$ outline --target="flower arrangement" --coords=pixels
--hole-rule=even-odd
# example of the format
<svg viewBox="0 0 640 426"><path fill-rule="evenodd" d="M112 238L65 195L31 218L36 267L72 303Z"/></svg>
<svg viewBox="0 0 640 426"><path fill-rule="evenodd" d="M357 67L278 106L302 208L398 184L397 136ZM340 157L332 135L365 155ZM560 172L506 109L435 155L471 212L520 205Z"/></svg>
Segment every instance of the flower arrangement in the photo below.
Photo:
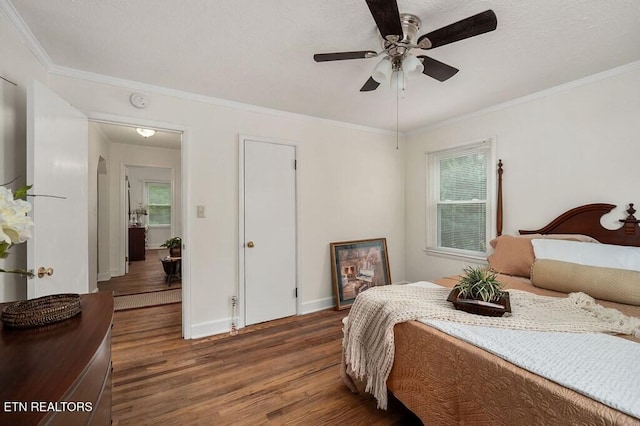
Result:
<svg viewBox="0 0 640 426"><path fill-rule="evenodd" d="M27 192L32 186L26 186L19 189L14 193L9 189L4 186L0 186L0 259L8 258L8 249L13 245L23 243L31 237L31 231L33 227L33 220L27 215L31 208L31 204L26 201ZM7 270L0 268L0 272L23 274L30 275L26 270Z"/></svg>
<svg viewBox="0 0 640 426"><path fill-rule="evenodd" d="M130 211L130 218L132 222L132 226L133 225L140 227L144 224L144 217L148 215L148 212L146 207L141 204L143 203L138 203L138 208L134 209L135 210Z"/></svg>

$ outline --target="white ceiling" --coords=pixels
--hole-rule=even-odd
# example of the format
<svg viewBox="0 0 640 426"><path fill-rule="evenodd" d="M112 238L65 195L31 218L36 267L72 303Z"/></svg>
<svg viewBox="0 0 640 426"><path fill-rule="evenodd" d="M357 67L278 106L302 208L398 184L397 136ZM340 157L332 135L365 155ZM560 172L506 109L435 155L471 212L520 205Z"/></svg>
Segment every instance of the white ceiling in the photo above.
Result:
<svg viewBox="0 0 640 426"><path fill-rule="evenodd" d="M314 53L359 50L380 50L375 24L364 0L238 0L234 1L180 0L10 0L55 65L258 106L390 130L396 130L396 93L382 86L374 92L362 93L358 91L379 59L316 63L312 59ZM460 69L457 75L443 83L422 75L410 82L405 98L399 100L399 126L401 131L408 131L485 108L640 60L640 0L398 0L399 10L417 15L422 19L422 34L488 9L494 10L498 19L498 30L425 52L430 56Z"/></svg>
<svg viewBox="0 0 640 426"><path fill-rule="evenodd" d="M172 132L157 130L153 136L145 138L138 134L135 127L129 126L98 122L91 122L90 125L99 131L109 142L114 143L126 144L140 146L146 146L158 148L173 149L181 149L181 134Z"/></svg>

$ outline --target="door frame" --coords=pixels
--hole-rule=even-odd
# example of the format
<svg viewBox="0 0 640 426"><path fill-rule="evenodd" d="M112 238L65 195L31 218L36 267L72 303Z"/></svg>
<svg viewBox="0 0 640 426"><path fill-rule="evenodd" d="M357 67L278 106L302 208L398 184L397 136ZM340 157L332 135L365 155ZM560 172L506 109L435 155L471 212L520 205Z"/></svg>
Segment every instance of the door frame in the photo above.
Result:
<svg viewBox="0 0 640 426"><path fill-rule="evenodd" d="M302 290L300 286L301 267L300 262L300 206L299 179L300 163L299 159L300 149L300 142L282 139L252 136L240 134L238 146L239 152L239 195L238 248L239 257L238 268L238 278L237 301L238 310L237 314L238 322L237 327L241 328L245 327L245 256L244 252L245 240L245 205L244 201L245 193L244 189L245 185L245 157L244 152L245 142L248 141L290 146L294 148L296 162L295 175L295 247L295 263L296 267L295 276L295 283L297 291L296 306L296 315L300 314L301 310Z"/></svg>
<svg viewBox="0 0 640 426"><path fill-rule="evenodd" d="M183 248L181 266L182 292L182 335L184 339L192 339L191 318L191 295L189 238L191 231L191 216L189 186L189 174L185 172L189 169L189 158L188 151L190 135L190 129L183 125L172 123L98 112L92 112L87 114L89 121L101 122L110 124L130 126L147 127L182 133L181 144L181 160L182 224L182 238ZM121 198L127 194L120 194ZM121 227L128 224L126 221ZM121 216L120 221L124 220Z"/></svg>

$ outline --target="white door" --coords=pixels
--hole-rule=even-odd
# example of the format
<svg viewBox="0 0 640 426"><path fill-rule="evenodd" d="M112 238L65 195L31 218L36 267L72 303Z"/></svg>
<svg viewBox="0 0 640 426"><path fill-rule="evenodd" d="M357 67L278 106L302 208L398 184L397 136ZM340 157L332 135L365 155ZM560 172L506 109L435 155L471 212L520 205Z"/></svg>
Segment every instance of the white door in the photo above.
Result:
<svg viewBox="0 0 640 426"><path fill-rule="evenodd" d="M40 268L53 274L28 279L27 294L28 299L51 294L68 293L88 293L88 120L85 116L39 82L35 81L29 86L27 113L27 182L33 186L30 193L42 195L31 198L34 225L33 238L28 241L28 268L37 273Z"/></svg>
<svg viewBox="0 0 640 426"><path fill-rule="evenodd" d="M296 244L296 193L295 146L249 140L244 140L244 249L245 325L253 324L296 314L296 279L297 275Z"/></svg>

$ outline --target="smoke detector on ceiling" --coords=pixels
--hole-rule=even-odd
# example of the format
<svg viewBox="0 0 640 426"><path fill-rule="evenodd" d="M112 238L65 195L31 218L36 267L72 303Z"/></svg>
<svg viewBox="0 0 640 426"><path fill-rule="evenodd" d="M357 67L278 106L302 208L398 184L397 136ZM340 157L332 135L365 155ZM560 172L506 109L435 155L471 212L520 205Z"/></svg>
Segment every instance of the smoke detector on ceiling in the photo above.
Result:
<svg viewBox="0 0 640 426"><path fill-rule="evenodd" d="M138 93L135 93L131 94L130 99L131 104L138 108L146 108L149 104L149 100L142 94Z"/></svg>

